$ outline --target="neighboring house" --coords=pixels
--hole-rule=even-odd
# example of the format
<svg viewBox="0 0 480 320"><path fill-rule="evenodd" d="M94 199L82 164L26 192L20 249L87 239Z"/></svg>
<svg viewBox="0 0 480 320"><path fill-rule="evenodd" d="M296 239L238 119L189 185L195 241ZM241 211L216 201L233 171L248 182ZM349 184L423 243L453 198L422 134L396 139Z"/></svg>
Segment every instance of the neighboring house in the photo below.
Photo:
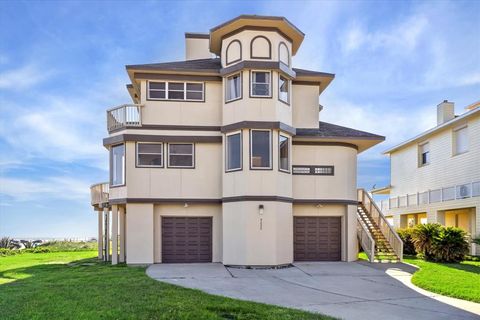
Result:
<svg viewBox="0 0 480 320"><path fill-rule="evenodd" d="M109 136L102 141L110 153L110 182L92 186L92 203L98 212L99 236L99 257L109 258L109 211L112 216L112 263L146 264L166 262L221 262L227 265L258 266L278 266L290 264L295 260L314 261L356 261L358 252L357 227L357 154L383 141L384 137L319 121L319 96L334 78L334 74L293 68L292 61L305 35L284 17L240 16L210 30L209 34L185 33L186 61L133 65L126 66L132 84L126 86L134 103L107 110Z"/></svg>
<svg viewBox="0 0 480 320"><path fill-rule="evenodd" d="M381 208L385 215L390 218L395 228L403 228L412 227L419 223L436 222L446 226L453 226L462 228L473 237L480 237L480 101L466 107L466 112L458 116L454 115L454 103L445 100L437 106L437 126L386 151L385 154L390 155L391 169L391 183L389 187L373 190L373 194L389 194L390 198L381 202ZM480 254L479 246L472 245L472 253Z"/></svg>

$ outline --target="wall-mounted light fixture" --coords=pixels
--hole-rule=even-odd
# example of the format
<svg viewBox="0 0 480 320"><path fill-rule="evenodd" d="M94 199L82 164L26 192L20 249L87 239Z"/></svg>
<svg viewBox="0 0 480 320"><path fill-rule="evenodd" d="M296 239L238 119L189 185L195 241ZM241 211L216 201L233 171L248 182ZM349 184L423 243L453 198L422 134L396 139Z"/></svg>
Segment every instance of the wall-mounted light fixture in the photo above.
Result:
<svg viewBox="0 0 480 320"><path fill-rule="evenodd" d="M319 208L323 208L323 205L321 204L317 204L316 207Z"/></svg>
<svg viewBox="0 0 480 320"><path fill-rule="evenodd" d="M184 208L188 208L188 203L184 203Z"/></svg>
<svg viewBox="0 0 480 320"><path fill-rule="evenodd" d="M259 215L263 215L264 211L264 206L265 205L261 204L259 206Z"/></svg>

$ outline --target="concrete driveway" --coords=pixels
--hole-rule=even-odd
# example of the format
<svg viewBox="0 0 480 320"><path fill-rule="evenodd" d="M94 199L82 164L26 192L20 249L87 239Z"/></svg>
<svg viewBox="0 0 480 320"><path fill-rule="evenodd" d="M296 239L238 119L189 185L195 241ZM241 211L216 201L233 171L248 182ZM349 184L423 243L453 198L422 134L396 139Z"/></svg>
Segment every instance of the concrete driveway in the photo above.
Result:
<svg viewBox="0 0 480 320"><path fill-rule="evenodd" d="M295 263L293 267L275 270L260 270L228 268L219 263L201 264L158 264L150 266L147 270L147 275L158 280L185 287L198 289L212 294L317 312L345 319L437 319L480 319L479 315L456 308L419 293L404 285L398 278L414 272L415 268L402 264L372 264L361 262L352 263L336 262Z"/></svg>

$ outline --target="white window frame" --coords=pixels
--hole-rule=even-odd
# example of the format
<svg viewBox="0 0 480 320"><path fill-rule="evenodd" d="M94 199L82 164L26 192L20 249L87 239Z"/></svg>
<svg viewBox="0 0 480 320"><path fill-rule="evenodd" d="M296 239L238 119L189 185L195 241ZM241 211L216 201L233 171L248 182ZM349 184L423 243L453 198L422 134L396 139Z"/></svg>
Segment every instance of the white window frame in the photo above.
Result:
<svg viewBox="0 0 480 320"><path fill-rule="evenodd" d="M291 89L290 80L286 77L280 74L278 76L278 100L285 103L285 104L290 105L290 97ZM281 88L280 84L281 78L285 79L287 84L287 90L288 88L287 95L287 99L285 100L282 99L280 93L280 88Z"/></svg>
<svg viewBox="0 0 480 320"><path fill-rule="evenodd" d="M242 99L243 95L242 72L239 72L226 77L225 94L225 100L226 102L230 102ZM239 97L228 99L228 93L230 88L229 85L229 79L234 77L237 76L238 76L240 80L239 81L240 84L239 95L240 93Z"/></svg>
<svg viewBox="0 0 480 320"><path fill-rule="evenodd" d="M421 167L429 165L431 162L431 157L430 142L428 141L426 141L419 144L418 145L418 166ZM429 154L428 158L429 158L427 162L425 163L423 163L423 146L424 146L427 145L429 146L428 154Z"/></svg>
<svg viewBox="0 0 480 320"><path fill-rule="evenodd" d="M251 70L250 75L250 97L261 98L271 98L272 96L272 72L269 70ZM254 95L253 92L253 88L254 84L258 84L255 82L254 81L254 74L256 73L268 73L269 85L269 95ZM265 84L267 83L257 83L259 84Z"/></svg>
<svg viewBox="0 0 480 320"><path fill-rule="evenodd" d="M162 142L137 142L136 145L136 165L137 167L156 168L163 168L164 166L164 147ZM143 152L141 154L139 151L139 145L141 145L142 144L154 144L161 145L161 154L160 152L161 158L161 164L159 165L144 165L140 164L139 157L139 156L144 154L155 155L159 155L159 153L147 153Z"/></svg>
<svg viewBox="0 0 480 320"><path fill-rule="evenodd" d="M279 171L287 173L291 173L290 172L291 152L289 151L291 150L290 143L290 139L288 136L281 134L279 134L278 139L278 165ZM288 154L287 157L287 169L282 169L281 166L280 141L282 137L287 139Z"/></svg>
<svg viewBox="0 0 480 320"><path fill-rule="evenodd" d="M167 147L168 153L167 167L170 168L186 168L190 169L195 168L195 144L193 143L168 143ZM172 155L191 155L192 157L192 165L190 166L179 166L171 165L170 162L170 157L172 154L170 151L170 146L172 145L191 145L192 147L192 153L190 154L175 153Z"/></svg>
<svg viewBox="0 0 480 320"><path fill-rule="evenodd" d="M122 143L124 144L111 145L110 156L110 187L114 187L125 186L126 184L126 144ZM114 183L114 174L115 170L114 169L115 164L113 157L113 149L116 147L120 147L118 146L123 146L123 152L124 152L122 164L122 168L121 172L122 176L121 183L115 184Z"/></svg>
<svg viewBox="0 0 480 320"><path fill-rule="evenodd" d="M465 125L460 126L453 129L452 134L453 137L452 142L452 155L454 156L463 154L469 151L469 147L468 130L468 125L465 124ZM467 141L466 142L466 150L459 152L457 150L457 142L458 132L462 130L465 129L466 131L466 137Z"/></svg>
<svg viewBox="0 0 480 320"><path fill-rule="evenodd" d="M251 129L249 134L250 136L250 147L249 145L250 151L250 169L253 170L271 170L273 169L272 148L272 132L271 130L261 129ZM254 131L264 132L268 132L269 134L269 162L270 162L268 167L254 167L252 163L253 157L253 132L256 132Z"/></svg>
<svg viewBox="0 0 480 320"><path fill-rule="evenodd" d="M190 81L186 82L178 81L147 81L147 100L164 101L182 101L201 102L205 102L205 83L200 81ZM202 84L202 99L187 99L187 84ZM164 91L159 89L150 89L150 83L165 83L165 98L150 98L150 90L155 91ZM183 99L168 99L169 91L176 92L181 92L181 90L169 90L169 83L174 83L183 84ZM196 90L189 90L189 92L201 92Z"/></svg>
<svg viewBox="0 0 480 320"><path fill-rule="evenodd" d="M237 132L233 132L226 134L225 153L225 170L226 172L239 171L243 169L243 143L242 131L235 131ZM228 168L229 159L228 154L229 154L228 149L229 146L228 137L239 134L240 138L240 166L237 168Z"/></svg>

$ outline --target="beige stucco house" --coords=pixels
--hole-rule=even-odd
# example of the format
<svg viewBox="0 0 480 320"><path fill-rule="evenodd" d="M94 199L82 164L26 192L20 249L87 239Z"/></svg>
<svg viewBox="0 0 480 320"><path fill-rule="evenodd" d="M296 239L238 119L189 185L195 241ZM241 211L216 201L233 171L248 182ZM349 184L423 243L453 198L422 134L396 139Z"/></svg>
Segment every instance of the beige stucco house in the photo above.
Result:
<svg viewBox="0 0 480 320"><path fill-rule="evenodd" d="M111 259L113 263L146 264L172 262L221 262L227 265L252 266L281 266L300 260L333 260L352 261L357 259L358 241L357 155L385 139L381 136L319 121L319 97L334 78L334 74L293 68L293 59L304 38L304 34L285 18L243 15L213 28L209 33L185 33L186 57L184 61L134 65L126 66L131 82L127 87L133 102L107 111L108 135L102 142L110 153L110 182L92 186L92 203L98 212L99 236L99 257ZM369 241L373 237L363 234L363 239ZM108 239L111 228L112 248Z"/></svg>
<svg viewBox="0 0 480 320"><path fill-rule="evenodd" d="M403 228L412 227L419 223L436 222L446 226L460 227L469 233L473 238L480 238L480 101L467 106L464 114L454 115L454 103L445 100L437 106L437 126L384 152L390 156L391 168L391 185L385 188L373 190L373 194L389 194L389 199L382 201L380 206L395 228ZM472 244L472 254L480 254L480 248Z"/></svg>

